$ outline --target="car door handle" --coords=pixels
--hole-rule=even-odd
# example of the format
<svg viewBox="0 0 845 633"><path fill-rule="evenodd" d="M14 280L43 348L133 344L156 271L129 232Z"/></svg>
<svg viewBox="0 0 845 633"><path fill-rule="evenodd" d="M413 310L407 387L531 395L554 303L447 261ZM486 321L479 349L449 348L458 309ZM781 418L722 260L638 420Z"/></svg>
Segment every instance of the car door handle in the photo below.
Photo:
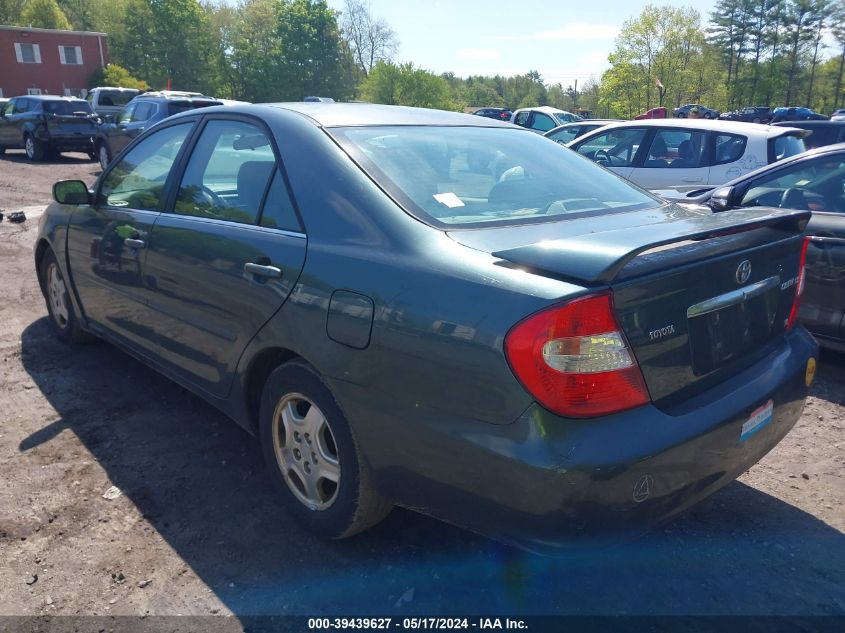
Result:
<svg viewBox="0 0 845 633"><path fill-rule="evenodd" d="M684 182L691 183L699 183L703 180L700 178L691 178L687 177L689 178L682 178L683 183Z"/></svg>
<svg viewBox="0 0 845 633"><path fill-rule="evenodd" d="M263 277L274 278L278 278L282 277L282 270L278 267L253 263L244 263L244 269L245 273Z"/></svg>
<svg viewBox="0 0 845 633"><path fill-rule="evenodd" d="M128 238L124 240L124 243L127 247L135 249L141 249L145 248L145 242L142 240Z"/></svg>

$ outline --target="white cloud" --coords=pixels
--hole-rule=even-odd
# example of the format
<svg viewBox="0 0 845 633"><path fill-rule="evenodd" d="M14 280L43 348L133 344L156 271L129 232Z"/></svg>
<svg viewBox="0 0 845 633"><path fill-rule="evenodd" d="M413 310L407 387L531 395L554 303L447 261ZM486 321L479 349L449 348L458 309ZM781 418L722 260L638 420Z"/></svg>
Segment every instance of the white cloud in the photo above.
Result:
<svg viewBox="0 0 845 633"><path fill-rule="evenodd" d="M538 32L533 35L533 39L542 40L560 39L565 40L577 40L612 39L618 35L620 29L616 26L605 24L592 24L584 22L571 22L561 29Z"/></svg>
<svg viewBox="0 0 845 633"><path fill-rule="evenodd" d="M461 59L474 60L491 60L498 59L500 55L499 51L494 49L462 49L457 52L457 57Z"/></svg>

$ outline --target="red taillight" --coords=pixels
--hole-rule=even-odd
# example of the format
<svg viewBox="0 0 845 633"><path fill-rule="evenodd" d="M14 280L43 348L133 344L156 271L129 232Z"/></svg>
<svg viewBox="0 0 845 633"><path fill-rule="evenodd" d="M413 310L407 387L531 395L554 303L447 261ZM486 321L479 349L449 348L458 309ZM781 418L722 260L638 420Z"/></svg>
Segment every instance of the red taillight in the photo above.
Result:
<svg viewBox="0 0 845 633"><path fill-rule="evenodd" d="M611 294L607 292L578 299L537 313L520 322L510 330L505 339L505 352L514 373L529 393L542 405L554 413L569 417L593 417L623 411L649 402L649 396L639 367L613 314Z"/></svg>
<svg viewBox="0 0 845 633"><path fill-rule="evenodd" d="M790 330L797 323L801 297L804 291L805 279L805 270L807 250L811 239L805 236L801 248L795 293L793 302L785 329Z"/></svg>

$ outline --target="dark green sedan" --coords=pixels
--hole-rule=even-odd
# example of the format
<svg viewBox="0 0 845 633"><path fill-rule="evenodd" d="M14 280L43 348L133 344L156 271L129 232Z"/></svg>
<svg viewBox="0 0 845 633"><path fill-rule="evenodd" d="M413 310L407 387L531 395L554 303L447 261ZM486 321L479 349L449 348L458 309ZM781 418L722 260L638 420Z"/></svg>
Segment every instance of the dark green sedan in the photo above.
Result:
<svg viewBox="0 0 845 633"><path fill-rule="evenodd" d="M338 539L378 523L394 505L408 507L512 543L540 550L641 529L687 508L740 475L776 445L798 420L815 368L816 343L796 320L802 286L807 212L751 208L715 215L668 205L564 147L524 129L484 118L447 112L362 104L298 103L207 108L172 117L142 134L108 166L91 191L80 181L60 181L40 225L34 261L56 336L71 344L92 335L107 339L206 399L260 438L267 464L287 507L316 533Z"/></svg>

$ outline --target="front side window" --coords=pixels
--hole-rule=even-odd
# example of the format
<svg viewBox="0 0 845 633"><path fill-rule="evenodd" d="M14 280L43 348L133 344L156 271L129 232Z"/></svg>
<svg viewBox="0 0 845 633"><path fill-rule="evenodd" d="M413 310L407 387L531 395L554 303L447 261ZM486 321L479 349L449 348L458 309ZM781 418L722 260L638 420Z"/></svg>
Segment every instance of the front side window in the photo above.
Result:
<svg viewBox="0 0 845 633"><path fill-rule="evenodd" d="M409 213L436 226L517 224L559 220L566 216L603 214L660 205L658 200L615 175L597 167L569 150L538 135L514 129L465 127L411 126L331 128L330 132L359 165Z"/></svg>
<svg viewBox="0 0 845 633"><path fill-rule="evenodd" d="M577 147L577 152L607 167L628 167L632 165L635 156L647 132L644 128L624 128L611 130L593 137L587 140Z"/></svg>
<svg viewBox="0 0 845 633"><path fill-rule="evenodd" d="M137 104L131 116L131 122L144 122L151 118L155 112L157 108L156 104L146 101L137 103Z"/></svg>
<svg viewBox="0 0 845 633"><path fill-rule="evenodd" d="M566 144L578 137L579 127L577 126L567 126L548 136L550 138L561 144Z"/></svg>
<svg viewBox="0 0 845 633"><path fill-rule="evenodd" d="M44 111L49 114L62 115L70 116L69 115L91 114L93 113L87 101L78 100L45 101L42 106Z"/></svg>
<svg viewBox="0 0 845 633"><path fill-rule="evenodd" d="M779 170L772 174L755 179L744 195L740 204L744 207L761 206L769 206L812 211L845 213L845 156L841 155L829 157L821 157Z"/></svg>
<svg viewBox="0 0 845 633"><path fill-rule="evenodd" d="M275 158L269 139L258 127L246 122L213 120L206 125L192 153L180 186L174 211L179 214L211 218L251 224L256 223L262 203L276 168Z"/></svg>
<svg viewBox="0 0 845 633"><path fill-rule="evenodd" d="M531 124L532 129L544 132L552 129L558 125L551 117L542 113L536 112L535 111L533 120Z"/></svg>
<svg viewBox="0 0 845 633"><path fill-rule="evenodd" d="M164 194L167 178L183 144L193 126L193 121L162 129L145 138L109 171L100 188L97 200L99 204L143 210L158 210Z"/></svg>
<svg viewBox="0 0 845 633"><path fill-rule="evenodd" d="M3 112L4 116L9 116L15 113L16 105L16 101L12 100L7 103L3 108Z"/></svg>
<svg viewBox="0 0 845 633"><path fill-rule="evenodd" d="M123 109L118 119L118 123L127 123L132 121L133 113L138 104L133 102Z"/></svg>
<svg viewBox="0 0 845 633"><path fill-rule="evenodd" d="M700 166L704 146L705 133L701 131L668 129L658 129L651 143L643 166L649 168L695 168Z"/></svg>

